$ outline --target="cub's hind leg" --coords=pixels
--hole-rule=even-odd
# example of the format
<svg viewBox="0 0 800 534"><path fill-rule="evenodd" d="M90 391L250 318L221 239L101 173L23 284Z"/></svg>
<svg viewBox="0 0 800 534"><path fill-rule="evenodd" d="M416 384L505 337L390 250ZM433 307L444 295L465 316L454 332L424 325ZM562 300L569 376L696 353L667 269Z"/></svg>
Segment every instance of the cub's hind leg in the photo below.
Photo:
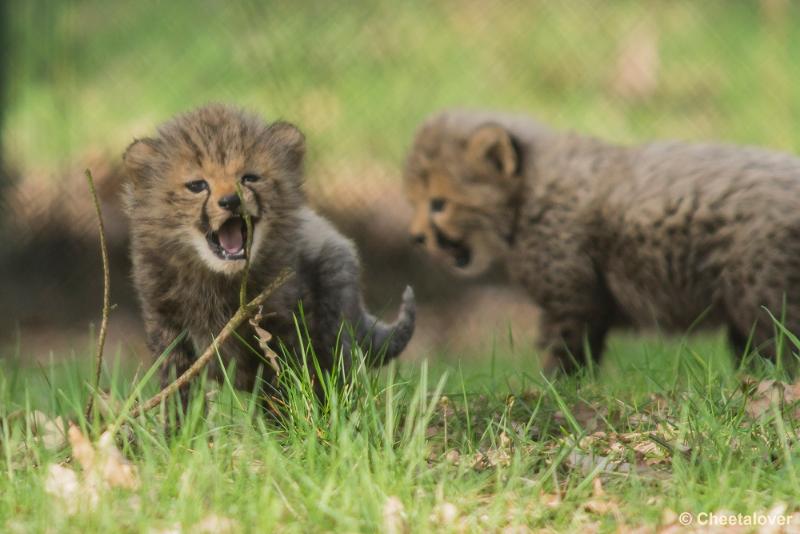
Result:
<svg viewBox="0 0 800 534"><path fill-rule="evenodd" d="M573 374L590 360L594 363L599 363L605 347L605 340L611 324L608 316L598 313L584 315L574 314L563 315L553 310L543 310L539 325L539 339L538 344L543 353L549 356L550 361L544 363L548 367L555 366L567 374Z"/></svg>
<svg viewBox="0 0 800 534"><path fill-rule="evenodd" d="M587 238L579 234L558 232L553 235L539 234L537 239L525 244L524 249L532 252L515 260L516 268L512 270L512 276L522 282L541 311L537 345L550 360L543 362L546 369L556 367L568 374L574 373L588 361L599 362L604 350L607 333L614 322L617 306L601 271L587 251L591 244ZM556 216L546 227L564 228L564 223Z"/></svg>
<svg viewBox="0 0 800 534"><path fill-rule="evenodd" d="M615 307L612 296L601 280L596 277L593 269L582 269L569 271L558 269L558 278L548 282L547 272L542 274L543 287L548 288L538 295L541 312L539 323L539 348L551 357L549 362L545 362L547 366L556 365L567 374L572 374L588 362L599 363L605 348L606 337L614 321ZM564 278L564 272L582 273L586 276Z"/></svg>
<svg viewBox="0 0 800 534"><path fill-rule="evenodd" d="M794 250L785 243L771 243L767 240L755 240L755 246L763 249L740 255L743 261L728 268L723 276L723 298L730 341L738 364L745 355L745 349L775 361L780 352L785 359L794 348L784 330L800 337L800 250Z"/></svg>

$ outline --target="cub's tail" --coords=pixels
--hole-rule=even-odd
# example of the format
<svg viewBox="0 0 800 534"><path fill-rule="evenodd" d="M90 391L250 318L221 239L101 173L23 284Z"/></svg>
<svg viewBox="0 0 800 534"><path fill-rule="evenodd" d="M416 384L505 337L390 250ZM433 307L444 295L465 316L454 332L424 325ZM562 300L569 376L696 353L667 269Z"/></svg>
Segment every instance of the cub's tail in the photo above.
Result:
<svg viewBox="0 0 800 534"><path fill-rule="evenodd" d="M370 358L368 362L370 367L378 367L397 357L405 348L412 337L415 329L416 311L415 295L412 288L408 285L403 292L401 304L397 319L389 325L364 311L364 321L360 321L364 330L358 333L363 346L369 349Z"/></svg>

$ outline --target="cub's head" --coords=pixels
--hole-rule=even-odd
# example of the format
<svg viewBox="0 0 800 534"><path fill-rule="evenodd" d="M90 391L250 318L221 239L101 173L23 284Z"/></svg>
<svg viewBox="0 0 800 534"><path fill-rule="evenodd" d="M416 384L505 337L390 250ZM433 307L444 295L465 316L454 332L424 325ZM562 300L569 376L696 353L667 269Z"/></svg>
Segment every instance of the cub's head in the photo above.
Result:
<svg viewBox="0 0 800 534"><path fill-rule="evenodd" d="M468 276L478 275L487 270L495 258L507 250L513 233L522 183L523 146L515 135L497 122L480 121L488 117L445 113L428 120L418 131L406 164L404 182L406 193L414 208L410 231L412 241L457 274Z"/></svg>
<svg viewBox="0 0 800 534"><path fill-rule="evenodd" d="M126 191L127 210L130 216L134 240L167 255L188 252L216 273L235 274L245 266L245 250L248 237L244 214L250 214L253 228L251 258L255 262L266 241L275 234L281 239L281 225L285 226L304 201L301 190L304 137L295 126L282 122L269 124L239 109L222 105L209 105L179 116L160 126L156 136L135 140L125 152L124 161L130 179Z"/></svg>

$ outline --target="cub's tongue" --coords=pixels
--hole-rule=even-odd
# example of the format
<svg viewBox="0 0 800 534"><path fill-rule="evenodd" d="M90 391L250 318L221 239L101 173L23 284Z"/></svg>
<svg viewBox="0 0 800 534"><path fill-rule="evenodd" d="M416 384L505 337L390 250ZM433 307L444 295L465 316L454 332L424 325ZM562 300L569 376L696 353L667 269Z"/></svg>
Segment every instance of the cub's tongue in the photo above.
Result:
<svg viewBox="0 0 800 534"><path fill-rule="evenodd" d="M220 228L218 232L219 243L226 252L230 254L235 254L239 252L243 249L244 241L244 237L242 229L242 220L238 218L232 218L225 222Z"/></svg>

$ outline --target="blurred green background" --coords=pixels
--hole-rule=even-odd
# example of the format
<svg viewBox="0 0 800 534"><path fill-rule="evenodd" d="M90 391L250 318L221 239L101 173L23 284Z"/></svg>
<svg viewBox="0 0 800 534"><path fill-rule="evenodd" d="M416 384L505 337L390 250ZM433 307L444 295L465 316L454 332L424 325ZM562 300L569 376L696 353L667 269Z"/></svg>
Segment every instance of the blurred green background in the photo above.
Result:
<svg viewBox="0 0 800 534"><path fill-rule="evenodd" d="M715 138L794 149L800 136L800 87L797 64L800 57L799 4L787 1L508 1L407 1L297 2L147 1L131 2L11 0L12 45L6 155L22 172L53 171L90 149L119 153L134 134L143 134L171 114L208 101L232 101L252 108L271 118L280 117L297 122L308 133L313 161L320 165L332 160L376 160L393 168L399 164L414 127L427 114L443 106L460 105L522 110L558 126L579 129L626 142L660 137ZM620 86L620 62L627 53L630 67L655 80L632 98ZM655 54L647 58L647 47L655 47Z"/></svg>
<svg viewBox="0 0 800 534"><path fill-rule="evenodd" d="M228 101L248 107L270 119L281 118L297 123L307 134L309 147L308 176L312 200L358 242L367 266L368 301L375 307L390 309L406 279L416 283L422 301L471 309L496 303L500 323L517 323L527 336L532 322L524 299L492 289L452 281L410 250L403 237L406 212L399 185L403 157L417 124L428 114L448 105L521 111L559 128L579 130L621 142L642 142L655 138L716 139L793 151L800 145L800 3L787 0L627 1L571 0L559 1L301 1L239 2L172 0L131 2L12 0L7 5L10 30L3 154L13 182L5 197L0 308L6 334L69 325L82 330L99 308L100 291L96 234L81 170L92 166L102 186L116 264L114 299L135 318L137 310L128 286L124 221L116 203L119 156L133 137L146 135L172 114L209 101ZM432 311L424 323L450 340L452 324L487 324L452 313L443 327L442 312Z"/></svg>

